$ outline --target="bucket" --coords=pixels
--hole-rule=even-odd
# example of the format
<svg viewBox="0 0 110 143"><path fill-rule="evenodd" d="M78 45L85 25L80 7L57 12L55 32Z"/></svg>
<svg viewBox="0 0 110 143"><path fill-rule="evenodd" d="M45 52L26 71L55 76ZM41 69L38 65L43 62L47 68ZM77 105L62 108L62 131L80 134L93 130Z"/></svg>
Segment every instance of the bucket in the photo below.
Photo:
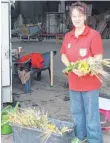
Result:
<svg viewBox="0 0 110 143"><path fill-rule="evenodd" d="M16 111L18 107L18 102L15 108L11 108L13 107L11 106L10 105L2 109L1 114L1 134L3 135L7 135L12 133L12 129L11 125L9 125L8 121L9 123L8 119L9 113L14 112Z"/></svg>
<svg viewBox="0 0 110 143"><path fill-rule="evenodd" d="M7 135L12 133L12 127L7 123L8 115L6 114L2 114L1 119L1 120L5 122L6 120L6 123L5 124L1 126L1 134L3 135Z"/></svg>

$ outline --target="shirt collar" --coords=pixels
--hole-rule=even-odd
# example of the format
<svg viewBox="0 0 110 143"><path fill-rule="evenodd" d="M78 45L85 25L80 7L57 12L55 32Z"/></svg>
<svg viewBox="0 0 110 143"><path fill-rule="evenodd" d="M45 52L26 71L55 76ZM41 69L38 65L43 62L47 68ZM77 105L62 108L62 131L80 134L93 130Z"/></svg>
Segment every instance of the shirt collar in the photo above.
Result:
<svg viewBox="0 0 110 143"><path fill-rule="evenodd" d="M90 28L86 25L84 30L82 34L80 35L87 35L89 31ZM75 27L74 27L71 32L71 36L75 37Z"/></svg>

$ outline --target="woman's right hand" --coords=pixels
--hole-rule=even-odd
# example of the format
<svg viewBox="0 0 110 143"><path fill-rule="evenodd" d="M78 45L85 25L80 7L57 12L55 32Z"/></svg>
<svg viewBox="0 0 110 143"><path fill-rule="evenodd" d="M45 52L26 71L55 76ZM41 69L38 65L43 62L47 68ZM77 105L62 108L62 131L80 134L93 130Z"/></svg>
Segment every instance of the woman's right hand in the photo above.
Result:
<svg viewBox="0 0 110 143"><path fill-rule="evenodd" d="M74 68L73 73L80 77L82 76L86 76L89 72L87 73L79 72L79 71L75 69Z"/></svg>

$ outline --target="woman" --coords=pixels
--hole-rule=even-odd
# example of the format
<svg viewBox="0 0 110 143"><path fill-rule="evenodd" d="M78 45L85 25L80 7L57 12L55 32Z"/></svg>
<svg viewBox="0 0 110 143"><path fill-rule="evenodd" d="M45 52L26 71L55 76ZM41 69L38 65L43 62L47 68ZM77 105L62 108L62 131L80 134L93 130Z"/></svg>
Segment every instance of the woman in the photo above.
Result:
<svg viewBox="0 0 110 143"><path fill-rule="evenodd" d="M92 76L89 74L79 77L79 73L74 71L70 73L68 73L69 91L70 101L70 108L72 116L72 118L75 124L75 133L79 143L85 139L85 137L87 138L87 142L90 143L102 143L102 135L100 122L99 107L98 99L99 95L99 90L101 86L101 84L98 78L94 75ZM102 59L103 50L101 37L99 33L86 25L85 24L87 17L87 7L84 3L80 2L75 2L70 8L70 14L72 22L74 26L73 30L67 33L65 36L61 49L61 59L65 66L69 66L70 63L74 63L78 60L82 60L86 58L92 57L97 59L98 60Z"/></svg>

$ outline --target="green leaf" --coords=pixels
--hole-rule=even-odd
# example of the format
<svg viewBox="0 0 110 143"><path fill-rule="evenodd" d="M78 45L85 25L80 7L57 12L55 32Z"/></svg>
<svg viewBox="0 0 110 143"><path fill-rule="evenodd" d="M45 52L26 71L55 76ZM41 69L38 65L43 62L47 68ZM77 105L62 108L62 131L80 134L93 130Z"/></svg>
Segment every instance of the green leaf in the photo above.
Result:
<svg viewBox="0 0 110 143"><path fill-rule="evenodd" d="M18 107L19 103L20 102L18 102L15 107L14 109L11 105L7 106L4 108L3 109L1 113L1 126L2 126L10 121L8 120L9 114L13 114L14 113L18 110L19 106Z"/></svg>
<svg viewBox="0 0 110 143"><path fill-rule="evenodd" d="M12 107L11 105L7 106L6 107L2 109L1 114L1 115L7 113L8 113L9 110L13 108Z"/></svg>

